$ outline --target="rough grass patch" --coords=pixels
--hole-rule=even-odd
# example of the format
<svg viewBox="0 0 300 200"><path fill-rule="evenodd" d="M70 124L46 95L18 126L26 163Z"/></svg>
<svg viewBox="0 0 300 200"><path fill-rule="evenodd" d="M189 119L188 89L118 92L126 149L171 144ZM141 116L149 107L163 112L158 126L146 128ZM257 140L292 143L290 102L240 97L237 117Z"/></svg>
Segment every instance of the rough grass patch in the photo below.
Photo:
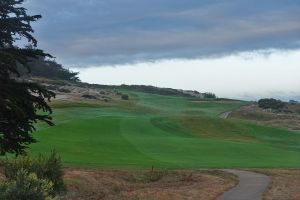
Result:
<svg viewBox="0 0 300 200"><path fill-rule="evenodd" d="M168 172L167 170L154 170L154 168L153 167L150 171L146 171L138 173L132 174L128 177L125 177L125 180L130 182L137 183L147 183L156 182L160 180L169 173Z"/></svg>

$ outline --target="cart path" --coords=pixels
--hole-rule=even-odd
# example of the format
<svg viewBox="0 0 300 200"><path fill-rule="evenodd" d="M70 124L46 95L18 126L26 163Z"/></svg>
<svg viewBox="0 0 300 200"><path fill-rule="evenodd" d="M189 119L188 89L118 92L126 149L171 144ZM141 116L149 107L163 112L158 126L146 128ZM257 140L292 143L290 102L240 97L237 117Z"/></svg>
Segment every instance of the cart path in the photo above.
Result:
<svg viewBox="0 0 300 200"><path fill-rule="evenodd" d="M220 118L227 119L231 113L233 111L226 111L228 112L221 113L219 116Z"/></svg>
<svg viewBox="0 0 300 200"><path fill-rule="evenodd" d="M256 173L248 171L232 170L223 170L223 171L231 173L237 176L238 176L239 182L237 186L230 190L226 192L221 196L216 200L262 200L263 196L263 194L271 182L269 177L263 174Z"/></svg>

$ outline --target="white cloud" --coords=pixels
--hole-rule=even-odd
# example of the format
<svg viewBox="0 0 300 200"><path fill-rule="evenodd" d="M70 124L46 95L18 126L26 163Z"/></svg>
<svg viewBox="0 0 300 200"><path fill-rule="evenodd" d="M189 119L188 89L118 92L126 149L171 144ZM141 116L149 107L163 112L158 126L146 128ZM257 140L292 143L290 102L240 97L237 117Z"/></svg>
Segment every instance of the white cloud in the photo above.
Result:
<svg viewBox="0 0 300 200"><path fill-rule="evenodd" d="M300 68L299 64L300 56L300 50L288 51L280 51L272 50L267 52L247 52L236 55L213 59L206 59L182 60L178 59L168 60L163 60L151 63L147 62L142 63L112 66L98 67L97 66L85 69L80 68L74 70L79 70L82 81L92 83L121 85L122 84L135 84L152 85L162 87L169 87L183 89L191 89L193 90L214 92L219 96L223 97L247 99L256 99L262 97L273 97L285 99L300 97Z"/></svg>

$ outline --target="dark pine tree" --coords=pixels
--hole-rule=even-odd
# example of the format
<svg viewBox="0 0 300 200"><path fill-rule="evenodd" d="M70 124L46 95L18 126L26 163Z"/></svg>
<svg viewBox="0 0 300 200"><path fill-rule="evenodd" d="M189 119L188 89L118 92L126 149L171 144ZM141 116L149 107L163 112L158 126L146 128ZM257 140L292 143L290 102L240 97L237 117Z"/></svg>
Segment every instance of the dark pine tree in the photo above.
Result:
<svg viewBox="0 0 300 200"><path fill-rule="evenodd" d="M47 90L41 85L23 80L19 78L20 74L18 69L24 68L30 71L30 67L26 64L32 59L36 59L40 57L51 56L36 48L37 44L37 40L32 36L33 30L31 26L31 22L35 22L42 17L38 15L31 16L26 13L26 9L22 7L23 0L0 0L0 154L12 153L18 155L26 153L26 149L29 144L36 142L32 135L34 129L34 124L39 121L43 121L53 126L50 115L52 111L47 103L55 94ZM29 46L34 48L19 47L15 44L17 40L26 40Z"/></svg>

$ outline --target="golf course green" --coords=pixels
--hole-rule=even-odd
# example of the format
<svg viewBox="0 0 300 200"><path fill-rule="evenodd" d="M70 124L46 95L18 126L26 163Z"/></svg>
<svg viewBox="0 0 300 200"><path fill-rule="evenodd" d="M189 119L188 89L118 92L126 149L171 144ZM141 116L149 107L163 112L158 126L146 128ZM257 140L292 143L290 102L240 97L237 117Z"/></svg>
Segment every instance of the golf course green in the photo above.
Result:
<svg viewBox="0 0 300 200"><path fill-rule="evenodd" d="M250 168L254 167L287 168L300 167L300 134L287 130L267 127L236 119L222 119L218 117L220 113L232 110L248 103L247 102L226 100L215 101L211 100L200 100L184 97L164 96L138 92L130 92L130 102L121 103L113 106L102 103L98 103L94 100L88 101L61 101L53 102L54 111L53 116L56 125L52 127L39 124L34 135L39 142L30 146L30 153L34 155L41 153L47 153L53 149L59 152L63 162L66 166L129 169L142 169L154 166L158 168L179 169L214 168Z"/></svg>

